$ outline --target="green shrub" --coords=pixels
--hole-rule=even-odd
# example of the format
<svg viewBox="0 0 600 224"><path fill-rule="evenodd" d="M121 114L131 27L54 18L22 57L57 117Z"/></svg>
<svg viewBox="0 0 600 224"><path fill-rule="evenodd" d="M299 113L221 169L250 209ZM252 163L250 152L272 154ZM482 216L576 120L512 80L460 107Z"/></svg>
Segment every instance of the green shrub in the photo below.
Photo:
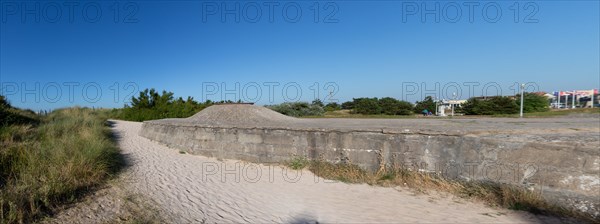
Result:
<svg viewBox="0 0 600 224"><path fill-rule="evenodd" d="M285 115L296 117L309 116L322 116L325 111L319 104L310 104L306 102L288 102L277 105L266 106L271 109Z"/></svg>
<svg viewBox="0 0 600 224"><path fill-rule="evenodd" d="M341 109L348 110L350 110L354 108L354 101L347 101L349 102L345 102L341 104Z"/></svg>
<svg viewBox="0 0 600 224"><path fill-rule="evenodd" d="M549 111L549 105L550 103L548 98L542 95L538 95L533 93L525 93L523 96L523 109L524 113L541 112ZM520 104L520 95L519 93L516 97L516 102L519 106Z"/></svg>
<svg viewBox="0 0 600 224"><path fill-rule="evenodd" d="M203 103L199 103L189 96L186 100L180 97L175 99L172 92L163 91L160 93L153 89L146 89L139 93L138 97L132 97L131 105L127 105L122 109L116 111L114 110L110 112L112 118L133 121L141 121L168 118L184 118L189 117L214 103L210 101Z"/></svg>
<svg viewBox="0 0 600 224"><path fill-rule="evenodd" d="M382 109L382 113L388 115L410 115L412 111L413 107L414 106L410 103L405 101L400 101L396 99L390 97L386 97L379 100L379 104Z"/></svg>
<svg viewBox="0 0 600 224"><path fill-rule="evenodd" d="M356 98L352 100L354 101L353 106L352 112L354 113L365 114L381 114L383 110L382 109L380 104L378 98Z"/></svg>
<svg viewBox="0 0 600 224"><path fill-rule="evenodd" d="M411 103L404 101L400 101L396 99L389 97L385 97L380 99L376 98L357 98L353 99L352 108L353 106L352 112L355 113L367 115L385 114L388 115L409 115L412 113L413 107Z"/></svg>
<svg viewBox="0 0 600 224"><path fill-rule="evenodd" d="M341 110L342 108L339 104L335 102L330 102L332 103L329 103L324 107L325 111L332 111Z"/></svg>
<svg viewBox="0 0 600 224"><path fill-rule="evenodd" d="M435 104L435 103L432 97L431 96L427 96L423 101L417 101L413 110L414 113L420 114L423 110L427 110L431 112L432 112L436 111Z"/></svg>
<svg viewBox="0 0 600 224"><path fill-rule="evenodd" d="M294 156L292 159L287 162L288 167L289 167L295 170L299 170L304 168L308 166L310 162L311 161L307 158L303 156Z"/></svg>
<svg viewBox="0 0 600 224"><path fill-rule="evenodd" d="M507 114L514 114L519 112L519 107L515 101L511 97L501 96L497 96L495 97L491 97L486 99L470 98L466 103L462 105L460 111L468 115L484 115Z"/></svg>
<svg viewBox="0 0 600 224"><path fill-rule="evenodd" d="M17 108L13 108L10 104L5 98L5 97L0 95L0 126L20 125L29 124L34 124L39 122L38 117L33 111L29 110L22 110Z"/></svg>

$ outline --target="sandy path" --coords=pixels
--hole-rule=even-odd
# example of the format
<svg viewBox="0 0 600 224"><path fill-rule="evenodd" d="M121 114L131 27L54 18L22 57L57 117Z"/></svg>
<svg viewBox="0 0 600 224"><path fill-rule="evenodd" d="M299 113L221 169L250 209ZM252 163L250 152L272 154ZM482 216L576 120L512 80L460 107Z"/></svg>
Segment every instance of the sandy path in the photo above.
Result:
<svg viewBox="0 0 600 224"><path fill-rule="evenodd" d="M378 222L393 223L432 222L442 223L453 222L468 223L481 222L526 223L543 221L528 213L494 209L475 203L428 195L415 195L408 190L331 182L317 178L309 171L296 172L282 167L259 165L234 161L221 161L211 158L186 154L180 154L178 150L169 148L139 136L141 124L136 122L115 121L113 131L119 136L119 146L132 163L124 177L132 191L146 196L155 202L164 213L166 219L176 223L206 222L210 223L267 222L303 223L307 222L368 223Z"/></svg>

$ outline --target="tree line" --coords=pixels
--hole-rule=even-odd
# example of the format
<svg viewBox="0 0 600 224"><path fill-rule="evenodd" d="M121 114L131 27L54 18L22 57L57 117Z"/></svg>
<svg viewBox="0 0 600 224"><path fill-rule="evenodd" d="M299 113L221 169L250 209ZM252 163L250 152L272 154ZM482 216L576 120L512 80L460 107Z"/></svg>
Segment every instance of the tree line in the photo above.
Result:
<svg viewBox="0 0 600 224"><path fill-rule="evenodd" d="M166 118L183 118L191 116L214 103L215 102L209 101L201 103L193 99L193 97L187 97L185 100L181 97L175 98L173 92L169 92L165 91L159 92L154 89L146 89L141 91L137 97L132 97L130 104L126 104L122 109L113 109L111 117L131 121L139 121L152 120Z"/></svg>
<svg viewBox="0 0 600 224"><path fill-rule="evenodd" d="M344 102L340 104L336 102L324 103L318 98L311 102L289 102L273 105L267 105L266 107L283 114L296 117L311 116L321 116L328 112L342 110L347 110L352 114L375 115L406 115L419 114L426 110L432 112L436 110L436 103L430 95L421 100L413 103L396 99L392 97L374 98L354 98L350 101ZM123 109L114 109L112 113L114 118L135 121L140 121L167 118L183 118L191 116L205 108L215 104L224 103L237 103L233 101L223 101L215 102L208 100L200 103L190 96L185 99L181 97L175 98L173 92L164 91L159 92L154 89L146 89L140 92L138 96L132 97L130 104L126 104ZM519 112L520 95L514 97L503 96L489 97L485 99L477 98L471 98L465 103L459 107L455 108L457 113L462 113L469 115L515 114ZM524 113L547 111L549 102L546 97L531 93L524 93Z"/></svg>

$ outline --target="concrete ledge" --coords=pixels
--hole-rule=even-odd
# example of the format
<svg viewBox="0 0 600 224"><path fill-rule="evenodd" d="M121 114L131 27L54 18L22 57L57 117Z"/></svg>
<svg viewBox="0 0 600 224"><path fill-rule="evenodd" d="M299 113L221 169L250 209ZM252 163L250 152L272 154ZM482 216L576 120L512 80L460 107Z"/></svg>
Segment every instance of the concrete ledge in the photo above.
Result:
<svg viewBox="0 0 600 224"><path fill-rule="evenodd" d="M314 159L320 158L332 163L347 161L367 170L375 171L381 166L398 167L425 172L435 172L447 178L469 180L481 180L512 184L540 190L545 198L565 206L578 209L596 217L600 217L600 154L598 150L600 143L600 128L593 123L600 124L600 118L590 118L579 122L561 124L561 129L551 129L551 131L536 131L536 127L557 126L554 120L537 120L526 122L517 128L500 128L493 130L488 130L476 125L470 130L469 121L458 121L463 127L451 133L411 128L408 132L402 122L410 124L423 121L427 126L436 123L442 126L456 121L429 121L425 119L377 121L383 123L398 124L394 127L380 128L360 128L353 131L352 126L334 125L332 129L325 125L330 120L316 119L303 120L299 126L282 126L260 127L256 125L248 125L236 127L229 125L218 126L181 119L169 119L144 122L140 135L189 153L226 159L236 159L259 163L279 163L287 161L296 155ZM316 128L306 128L312 124L320 123ZM503 125L507 122L500 120Z"/></svg>

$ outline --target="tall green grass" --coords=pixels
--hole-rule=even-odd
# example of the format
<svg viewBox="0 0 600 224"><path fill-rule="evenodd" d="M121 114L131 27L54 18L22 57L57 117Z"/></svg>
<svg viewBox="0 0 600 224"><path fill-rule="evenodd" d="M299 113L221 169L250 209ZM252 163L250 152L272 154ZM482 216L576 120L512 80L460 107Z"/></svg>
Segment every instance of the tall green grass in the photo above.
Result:
<svg viewBox="0 0 600 224"><path fill-rule="evenodd" d="M120 155L112 138L103 116L103 112L84 108L71 108L56 111L41 119L40 125L21 124L4 126L0 126L0 193L0 223L17 223L28 222L52 212L59 204L74 201L81 195L106 180L109 176L117 171L121 163Z"/></svg>

